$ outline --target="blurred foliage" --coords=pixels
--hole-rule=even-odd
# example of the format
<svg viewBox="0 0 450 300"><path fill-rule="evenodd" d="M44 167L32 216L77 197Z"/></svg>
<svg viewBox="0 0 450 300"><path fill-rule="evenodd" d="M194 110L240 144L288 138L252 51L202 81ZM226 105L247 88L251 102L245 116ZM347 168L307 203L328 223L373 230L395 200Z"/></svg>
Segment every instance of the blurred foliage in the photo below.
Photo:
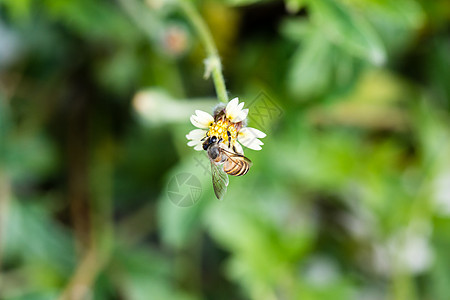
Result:
<svg viewBox="0 0 450 300"><path fill-rule="evenodd" d="M450 121L450 3L444 0L225 0L193 1L209 26L222 57L226 81L230 96L238 96L250 109L250 124L268 133L262 152L245 151L254 164L251 171L243 178L232 178L224 202L217 201L213 195L207 157L186 146L185 134L193 128L188 119L195 109L212 110L216 103L212 81L203 79L205 53L198 37L175 0L65 0L0 0L0 299L418 299L447 299L450 294ZM168 183L179 173L194 174L203 187L199 201L191 207L178 207L169 200ZM269 117L262 105L265 100L280 114Z"/></svg>

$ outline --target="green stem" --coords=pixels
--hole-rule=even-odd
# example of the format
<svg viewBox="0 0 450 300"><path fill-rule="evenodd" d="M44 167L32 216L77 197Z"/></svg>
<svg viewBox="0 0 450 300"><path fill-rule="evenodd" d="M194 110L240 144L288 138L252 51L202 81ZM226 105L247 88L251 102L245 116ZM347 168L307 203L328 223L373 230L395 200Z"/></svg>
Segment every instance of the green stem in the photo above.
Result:
<svg viewBox="0 0 450 300"><path fill-rule="evenodd" d="M224 80L220 58L211 33L206 24L192 4L190 0L179 0L180 7L195 29L207 53L207 58L205 62L206 68L205 76L208 77L211 73L213 79L218 99L224 103L228 103L228 96Z"/></svg>
<svg viewBox="0 0 450 300"><path fill-rule="evenodd" d="M8 209L10 204L11 198L11 188L9 180L4 172L0 168L0 241L5 240L7 232L7 230L3 230L3 228L7 228L8 214ZM0 244L0 269L2 265L2 260L3 248ZM0 286L1 289L1 283Z"/></svg>

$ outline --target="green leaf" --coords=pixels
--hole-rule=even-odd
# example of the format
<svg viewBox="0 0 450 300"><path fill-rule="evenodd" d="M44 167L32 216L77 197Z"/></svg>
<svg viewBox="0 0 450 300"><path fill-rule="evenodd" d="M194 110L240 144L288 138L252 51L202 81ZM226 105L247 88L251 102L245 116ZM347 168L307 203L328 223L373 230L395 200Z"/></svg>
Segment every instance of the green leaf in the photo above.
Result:
<svg viewBox="0 0 450 300"><path fill-rule="evenodd" d="M303 41L311 33L312 27L311 23L304 18L290 18L284 20L281 24L280 30L282 35L288 39L299 42Z"/></svg>
<svg viewBox="0 0 450 300"><path fill-rule="evenodd" d="M300 11L306 4L306 2L309 0L285 0L286 9L291 13L296 13Z"/></svg>
<svg viewBox="0 0 450 300"><path fill-rule="evenodd" d="M140 300L149 299L150 294L152 299L195 300L196 298L174 287L174 272L172 263L169 257L162 254L151 249L146 248L142 249L124 248L119 248L115 254L115 261L113 266L115 273L114 279L116 284L121 287L127 296L127 299L136 300Z"/></svg>
<svg viewBox="0 0 450 300"><path fill-rule="evenodd" d="M327 90L331 86L332 74L332 48L328 41L318 34L307 40L304 46L299 49L294 55L290 72L288 78L288 86L290 91L301 99L317 97Z"/></svg>
<svg viewBox="0 0 450 300"><path fill-rule="evenodd" d="M367 3L367 10L369 10L376 13L383 14L386 21L386 17L390 21L386 24L392 27L398 24L402 24L405 26L413 28L418 28L423 25L422 23L424 22L425 16L423 11L416 1L406 0L398 0L394 1L386 0L380 0Z"/></svg>
<svg viewBox="0 0 450 300"><path fill-rule="evenodd" d="M259 299L278 283L279 277L292 272L292 264L305 255L310 248L315 238L315 230L306 206L301 206L297 203L289 200L290 196L274 186L274 182L261 182L261 178L241 178L246 182L240 183L236 180L229 192L229 199L221 203L215 203L210 206L206 214L206 227L213 238L225 248L231 252L231 256L227 263L227 273L232 279L241 284L255 299ZM267 290L265 293L261 289Z"/></svg>
<svg viewBox="0 0 450 300"><path fill-rule="evenodd" d="M6 7L10 9L12 14L14 18L23 19L30 17L31 9L31 0L2 0L0 3L4 4Z"/></svg>
<svg viewBox="0 0 450 300"><path fill-rule="evenodd" d="M167 177L167 182L158 203L158 213L162 239L166 245L176 249L183 248L198 234L201 227L203 211L208 206L211 201L218 201L212 192L212 188L211 177L208 172L210 167L210 162L204 153L200 153L192 150L193 156L188 156L182 164L170 172ZM188 181L182 182L186 175L195 182L192 184ZM195 203L189 203L189 200L195 200Z"/></svg>
<svg viewBox="0 0 450 300"><path fill-rule="evenodd" d="M30 133L15 137L14 139L10 138L6 148L5 163L13 179L37 177L51 173L54 169L58 162L58 156L52 140L51 140L44 134L39 132L32 134Z"/></svg>
<svg viewBox="0 0 450 300"><path fill-rule="evenodd" d="M82 0L69 0L65 1L51 0L45 0L43 7L45 7L51 19L55 19L63 23L70 28L81 35L94 41L115 40L125 43L132 43L137 37L136 31L132 25L124 16L116 6L109 2Z"/></svg>
<svg viewBox="0 0 450 300"><path fill-rule="evenodd" d="M73 266L73 262L75 256L70 234L59 224L51 219L51 215L46 211L44 207L33 204L22 204L21 202L12 200L10 206L6 226L3 228L1 244L4 245L4 252L6 256L23 257L26 261L39 262L46 265L47 269L53 267L66 276L68 271Z"/></svg>
<svg viewBox="0 0 450 300"><path fill-rule="evenodd" d="M327 0L311 1L312 19L319 30L329 41L343 48L350 53L377 65L382 65L386 60L386 51L377 33L370 23L358 12L351 7L338 1Z"/></svg>
<svg viewBox="0 0 450 300"><path fill-rule="evenodd" d="M267 2L272 0L226 0L227 3L231 5L238 5L236 6L245 5L249 5L254 4L260 2Z"/></svg>

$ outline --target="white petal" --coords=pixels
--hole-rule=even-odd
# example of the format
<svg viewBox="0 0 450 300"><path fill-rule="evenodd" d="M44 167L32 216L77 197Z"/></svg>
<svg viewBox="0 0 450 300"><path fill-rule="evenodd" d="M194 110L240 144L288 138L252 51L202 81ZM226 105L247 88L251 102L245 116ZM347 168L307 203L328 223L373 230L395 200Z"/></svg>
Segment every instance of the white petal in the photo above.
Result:
<svg viewBox="0 0 450 300"><path fill-rule="evenodd" d="M259 145L256 143L252 142L252 143L245 145L243 142L243 145L250 149L255 150L260 150L262 149L261 145Z"/></svg>
<svg viewBox="0 0 450 300"><path fill-rule="evenodd" d="M195 112L198 117L198 120L201 122L209 123L214 121L214 118L208 113L200 110L196 110Z"/></svg>
<svg viewBox="0 0 450 300"><path fill-rule="evenodd" d="M194 115L193 114L190 118L191 123L196 127L201 128L207 128L209 127L202 124L197 121L197 117Z"/></svg>
<svg viewBox="0 0 450 300"><path fill-rule="evenodd" d="M211 123L203 122L199 120L198 116L192 115L194 116L191 116L190 120L193 125L199 128L203 128L204 129L209 128L209 127Z"/></svg>
<svg viewBox="0 0 450 300"><path fill-rule="evenodd" d="M238 98L233 98L228 104L226 108L226 117L232 121L238 116L240 110L238 106Z"/></svg>
<svg viewBox="0 0 450 300"><path fill-rule="evenodd" d="M187 139L192 140L200 140L206 136L207 131L202 129L195 129L191 131L186 135L186 137Z"/></svg>
<svg viewBox="0 0 450 300"><path fill-rule="evenodd" d="M262 138L266 137L266 134L263 132L257 129L249 127L243 127L239 132L239 136L243 138L250 137Z"/></svg>
<svg viewBox="0 0 450 300"><path fill-rule="evenodd" d="M213 117L209 114L205 112L198 110L195 111L196 115L192 115L190 118L191 123L195 126L199 128L208 128L213 121L214 121Z"/></svg>
<svg viewBox="0 0 450 300"><path fill-rule="evenodd" d="M201 141L196 140L192 140L188 142L187 145L191 147L194 146L198 145L200 142Z"/></svg>
<svg viewBox="0 0 450 300"><path fill-rule="evenodd" d="M242 110L244 106L245 102L243 102L239 103L240 104L236 107L240 110Z"/></svg>
<svg viewBox="0 0 450 300"><path fill-rule="evenodd" d="M188 142L187 145L191 147L194 147L194 150L200 151L203 150L203 142L199 140L192 140Z"/></svg>
<svg viewBox="0 0 450 300"><path fill-rule="evenodd" d="M238 136L238 141L244 146L251 149L256 150L260 150L262 149L261 145L264 145L264 143L254 136L249 135L249 136L242 137L244 136Z"/></svg>
<svg viewBox="0 0 450 300"><path fill-rule="evenodd" d="M237 110L232 110L228 111L227 109L226 113L226 117L231 121L234 122L234 121L238 115L236 111Z"/></svg>
<svg viewBox="0 0 450 300"><path fill-rule="evenodd" d="M226 111L228 111L226 112L234 110L238 105L238 103L239 101L237 97L233 99L229 101L229 102L226 107Z"/></svg>
<svg viewBox="0 0 450 300"><path fill-rule="evenodd" d="M237 141L234 145L235 148L237 153L242 154L243 156L244 152L242 147Z"/></svg>
<svg viewBox="0 0 450 300"><path fill-rule="evenodd" d="M235 119L231 121L235 123L245 120L248 114L249 110L250 109L244 109L242 110L241 110L237 117L233 118Z"/></svg>
<svg viewBox="0 0 450 300"><path fill-rule="evenodd" d="M264 143L257 138L238 138L238 141L243 145L246 147L251 148L252 145L264 145Z"/></svg>

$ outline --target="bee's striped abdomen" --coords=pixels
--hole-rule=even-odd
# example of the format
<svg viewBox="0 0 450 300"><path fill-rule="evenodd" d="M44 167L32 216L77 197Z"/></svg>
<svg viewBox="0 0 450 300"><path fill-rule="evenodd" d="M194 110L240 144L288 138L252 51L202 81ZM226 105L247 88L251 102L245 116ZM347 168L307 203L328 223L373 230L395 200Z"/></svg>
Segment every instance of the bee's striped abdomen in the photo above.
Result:
<svg viewBox="0 0 450 300"><path fill-rule="evenodd" d="M249 171L250 165L248 162L243 159L233 158L234 161L230 160L226 161L224 165L224 170L227 174L235 176L240 176L244 175Z"/></svg>

